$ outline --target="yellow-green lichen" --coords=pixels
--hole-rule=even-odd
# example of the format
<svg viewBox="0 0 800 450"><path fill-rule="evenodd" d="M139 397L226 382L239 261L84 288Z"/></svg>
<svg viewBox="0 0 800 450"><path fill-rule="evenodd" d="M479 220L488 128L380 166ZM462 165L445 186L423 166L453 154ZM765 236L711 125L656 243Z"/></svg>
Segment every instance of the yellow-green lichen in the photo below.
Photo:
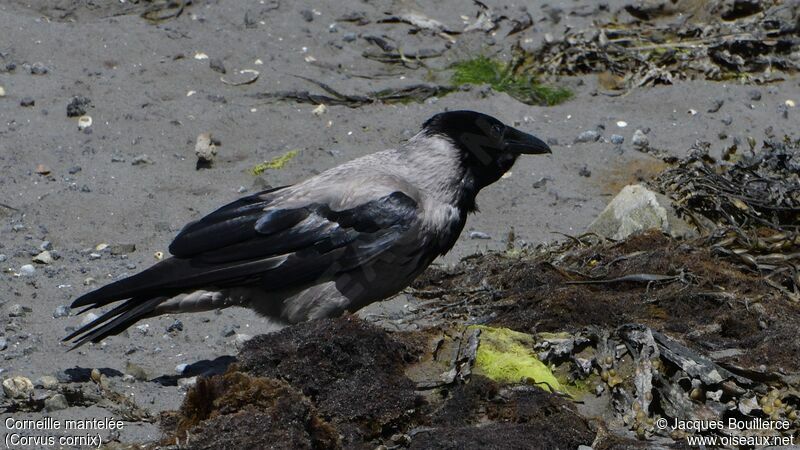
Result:
<svg viewBox="0 0 800 450"><path fill-rule="evenodd" d="M269 161L264 162L256 165L249 171L254 175L259 175L266 170L276 170L281 169L291 160L298 155L298 150L291 150L283 155L276 157Z"/></svg>
<svg viewBox="0 0 800 450"><path fill-rule="evenodd" d="M535 341L533 336L508 329L482 326L473 326L481 330L480 340L475 361L475 371L497 382L504 383L518 383L523 382L534 383L548 391L568 392L564 385L560 382L546 364L539 360L533 349Z"/></svg>

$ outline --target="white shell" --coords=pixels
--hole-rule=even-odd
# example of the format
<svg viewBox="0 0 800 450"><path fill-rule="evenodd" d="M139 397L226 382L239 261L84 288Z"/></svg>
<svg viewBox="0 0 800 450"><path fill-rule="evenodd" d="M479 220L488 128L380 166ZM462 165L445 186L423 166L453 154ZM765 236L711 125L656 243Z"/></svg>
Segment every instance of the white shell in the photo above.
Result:
<svg viewBox="0 0 800 450"><path fill-rule="evenodd" d="M93 122L91 116L85 115L78 117L78 128L81 130L85 129L91 126Z"/></svg>

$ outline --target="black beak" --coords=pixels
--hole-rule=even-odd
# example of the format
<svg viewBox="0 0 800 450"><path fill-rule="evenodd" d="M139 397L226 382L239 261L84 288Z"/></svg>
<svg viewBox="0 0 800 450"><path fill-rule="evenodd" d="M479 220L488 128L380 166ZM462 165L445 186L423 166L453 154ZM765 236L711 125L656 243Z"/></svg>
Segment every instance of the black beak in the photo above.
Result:
<svg viewBox="0 0 800 450"><path fill-rule="evenodd" d="M546 143L532 135L523 132L511 127L507 127L504 134L504 148L506 151L518 154L548 154L552 153L551 149Z"/></svg>

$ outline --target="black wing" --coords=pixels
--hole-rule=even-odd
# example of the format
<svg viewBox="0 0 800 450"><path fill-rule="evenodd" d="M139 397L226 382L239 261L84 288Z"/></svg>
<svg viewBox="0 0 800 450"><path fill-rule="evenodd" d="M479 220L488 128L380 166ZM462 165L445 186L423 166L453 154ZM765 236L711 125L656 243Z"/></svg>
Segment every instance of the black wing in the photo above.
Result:
<svg viewBox="0 0 800 450"><path fill-rule="evenodd" d="M298 286L348 271L377 257L408 237L408 232L417 218L417 203L400 191L346 210L334 211L324 204L310 204L300 208L282 209L273 204L271 192L261 192L241 199L223 207L203 218L184 227L169 247L174 257L165 260L138 274L115 282L84 295L74 301L72 307L96 308L119 300L130 299L69 336L65 340L89 332L76 342L98 341L114 331L118 332L150 313L159 304L153 302L153 297L168 297L195 288L224 287L257 283L271 290ZM108 320L112 321L100 329L92 330Z"/></svg>

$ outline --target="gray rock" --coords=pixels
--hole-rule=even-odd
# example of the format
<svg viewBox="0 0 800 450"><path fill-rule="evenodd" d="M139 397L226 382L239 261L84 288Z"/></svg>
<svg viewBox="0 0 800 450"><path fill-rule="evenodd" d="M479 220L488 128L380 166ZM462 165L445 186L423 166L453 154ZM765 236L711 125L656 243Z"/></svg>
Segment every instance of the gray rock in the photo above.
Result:
<svg viewBox="0 0 800 450"><path fill-rule="evenodd" d="M356 40L357 38L357 34L353 32L348 32L343 34L342 38L344 42L352 42Z"/></svg>
<svg viewBox="0 0 800 450"><path fill-rule="evenodd" d="M63 394L57 393L48 398L44 402L44 409L49 412L62 410L67 409L69 405L66 398Z"/></svg>
<svg viewBox="0 0 800 450"><path fill-rule="evenodd" d="M179 320L177 319L165 329L169 333L174 333L178 332L183 331L184 327L183 323Z"/></svg>
<svg viewBox="0 0 800 450"><path fill-rule="evenodd" d="M89 259L92 260L96 260L101 258L101 254L93 252L89 254Z"/></svg>
<svg viewBox="0 0 800 450"><path fill-rule="evenodd" d="M87 112L87 107L91 104L91 100L89 98L82 96L76 96L71 98L66 108L66 113L68 117L77 117L85 115Z"/></svg>
<svg viewBox="0 0 800 450"><path fill-rule="evenodd" d="M144 324L136 326L136 329L143 335L148 335L149 333L149 324Z"/></svg>
<svg viewBox="0 0 800 450"><path fill-rule="evenodd" d="M180 364L178 364L175 368L176 373L180 375L181 374L185 371L188 366L188 364L184 363Z"/></svg>
<svg viewBox="0 0 800 450"><path fill-rule="evenodd" d="M51 264L54 260L50 252L46 250L40 253L32 258L32 261L37 263L46 265Z"/></svg>
<svg viewBox="0 0 800 450"><path fill-rule="evenodd" d="M42 241L38 248L42 251L48 251L53 249L52 243L50 241L44 240L46 241Z"/></svg>
<svg viewBox="0 0 800 450"><path fill-rule="evenodd" d="M588 168L588 166L584 165L579 171L578 173L580 176L587 177L587 178L591 176L591 172Z"/></svg>
<svg viewBox="0 0 800 450"><path fill-rule="evenodd" d="M30 66L30 73L34 75L42 75L46 74L50 71L49 70L44 64L40 62L36 62Z"/></svg>
<svg viewBox="0 0 800 450"><path fill-rule="evenodd" d="M308 22L312 22L314 19L314 12L308 9L304 9L300 11L300 14L305 21Z"/></svg>
<svg viewBox="0 0 800 450"><path fill-rule="evenodd" d="M470 239L480 239L485 240L492 239L490 235L484 232L478 231L470 231L469 235Z"/></svg>
<svg viewBox="0 0 800 450"><path fill-rule="evenodd" d="M134 377L137 381L144 381L148 379L148 375L144 368L134 363L128 362L126 365L125 372L130 375Z"/></svg>
<svg viewBox="0 0 800 450"><path fill-rule="evenodd" d="M57 378L49 375L46 375L39 378L35 381L35 387L42 388L48 390L55 390L59 387L59 382Z"/></svg>
<svg viewBox="0 0 800 450"><path fill-rule="evenodd" d="M135 252L136 248L135 244L131 243L116 243L118 244L113 244L109 246L110 253L113 255L117 255L128 254Z"/></svg>
<svg viewBox="0 0 800 450"><path fill-rule="evenodd" d="M601 137L601 133L595 130L588 130L579 134L575 139L575 143L586 143L595 142Z"/></svg>
<svg viewBox="0 0 800 450"><path fill-rule="evenodd" d="M20 106L25 107L30 107L35 106L35 100L31 97L23 97L20 101Z"/></svg>
<svg viewBox="0 0 800 450"><path fill-rule="evenodd" d="M7 256L4 254L0 254L0 263L5 262L7 260Z"/></svg>
<svg viewBox="0 0 800 450"><path fill-rule="evenodd" d="M228 337L232 336L237 333L234 325L228 325L223 328L221 335L224 337Z"/></svg>
<svg viewBox="0 0 800 450"><path fill-rule="evenodd" d="M760 91L754 89L754 90L749 91L748 96L749 99L753 101L760 101L762 97L762 95Z"/></svg>
<svg viewBox="0 0 800 450"><path fill-rule="evenodd" d="M209 67L213 70L220 73L224 74L228 72L227 71L222 59L218 58L211 58L209 61Z"/></svg>
<svg viewBox="0 0 800 450"><path fill-rule="evenodd" d="M616 134L612 134L610 138L611 143L616 145L620 145L624 143L624 137L620 135Z"/></svg>
<svg viewBox="0 0 800 450"><path fill-rule="evenodd" d="M146 154L142 154L133 158L131 164L135 166L140 165L153 164L153 160Z"/></svg>
<svg viewBox="0 0 800 450"><path fill-rule="evenodd" d="M34 387L30 379L22 376L9 377L2 382L3 391L7 398L18 399L27 399L34 393Z"/></svg>
<svg viewBox="0 0 800 450"><path fill-rule="evenodd" d="M81 322L81 326L85 326L89 324L98 318L98 315L94 313L90 312L86 314Z"/></svg>
<svg viewBox="0 0 800 450"><path fill-rule="evenodd" d="M641 149L649 147L649 140L647 136L641 129L637 129L634 133L632 138L632 142L633 146Z"/></svg>
<svg viewBox="0 0 800 450"><path fill-rule="evenodd" d="M71 175L74 175L80 172L83 169L79 166L73 166L68 169L68 173Z"/></svg>
<svg viewBox="0 0 800 450"><path fill-rule="evenodd" d="M696 237L698 233L695 227L678 217L671 202L666 196L652 191L641 185L627 185L618 194L589 226L587 231L616 240L622 239L632 234L653 228L658 229L675 237L687 238Z"/></svg>
<svg viewBox="0 0 800 450"><path fill-rule="evenodd" d="M69 316L70 312L70 308L68 306L64 305L60 305L54 310L53 314L53 318L58 318L65 317Z"/></svg>
<svg viewBox="0 0 800 450"><path fill-rule="evenodd" d="M0 351L5 350L8 346L7 339L4 337L0 337Z"/></svg>
<svg viewBox="0 0 800 450"><path fill-rule="evenodd" d="M33 310L29 307L18 304L12 304L8 309L8 313L9 317L24 317L27 313Z"/></svg>

